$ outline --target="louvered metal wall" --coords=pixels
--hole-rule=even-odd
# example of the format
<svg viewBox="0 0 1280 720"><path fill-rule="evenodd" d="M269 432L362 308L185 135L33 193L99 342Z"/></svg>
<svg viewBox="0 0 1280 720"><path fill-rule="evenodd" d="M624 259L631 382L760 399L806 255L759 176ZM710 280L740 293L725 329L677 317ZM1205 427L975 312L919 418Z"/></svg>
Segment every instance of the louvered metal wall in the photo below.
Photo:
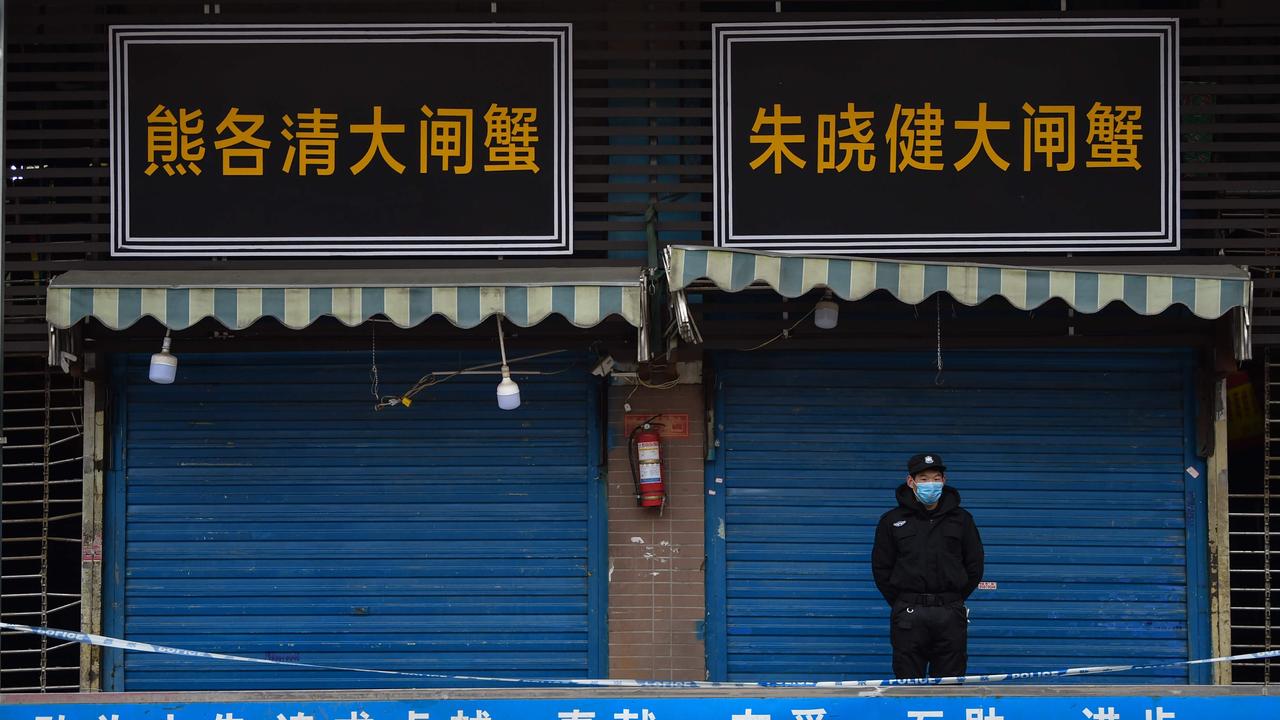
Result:
<svg viewBox="0 0 1280 720"><path fill-rule="evenodd" d="M1062 16L1060 0L858 2L676 1L458 0L451 2L316 0L304 3L254 1L210 3L170 0L119 3L51 0L8 4L5 101L7 185L5 259L8 270L6 339L14 349L43 345L42 283L52 274L108 257L106 28L112 24L180 23L571 22L574 26L574 216L577 252L572 258L505 260L505 265L613 263L644 255L644 210L655 203L659 237L664 241L710 244L710 137L711 23L747 21L807 21L934 17L945 13L987 17ZM1184 253L1076 254L1070 265L1251 263L1261 274L1257 292L1267 299L1255 320L1259 342L1280 341L1280 306L1276 231L1280 228L1280 120L1280 9L1270 2L1095 2L1070 1L1067 16L1177 16L1181 18L1183 246ZM350 266L360 261L293 260L238 261L237 266ZM131 267L226 267L221 262L130 262ZM469 261L411 259L410 265L466 265ZM1066 259L1037 256L1049 263Z"/></svg>
<svg viewBox="0 0 1280 720"><path fill-rule="evenodd" d="M708 514L709 573L709 657L713 677L730 679L853 678L891 677L888 608L873 584L869 561L875 525L881 513L895 506L894 489L905 480L905 458L922 450L940 453L948 465L948 477L979 525L986 548L986 580L997 584L970 597L969 673L1015 672L1075 666L1173 661L1207 655L1203 465L1192 456L1189 357L1177 352L948 352L939 386L932 354L740 353L719 357L716 388L719 447ZM1186 683L1186 668L1085 677L1091 683Z"/></svg>
<svg viewBox="0 0 1280 720"><path fill-rule="evenodd" d="M117 372L115 456L107 482L107 584L107 634L187 648L329 665L432 673L537 677L581 677L603 673L603 580L597 391L580 359L534 366L558 375L518 377L525 403L517 412L500 412L494 400L495 375L464 376L425 390L410 408L373 409L368 354L183 355L176 384L161 387L146 381L146 356L131 357ZM108 653L104 687L117 690L398 687L440 684L426 679L194 660L165 655ZM428 371L451 370L470 363L455 353L379 354L380 384L388 392L401 392Z"/></svg>

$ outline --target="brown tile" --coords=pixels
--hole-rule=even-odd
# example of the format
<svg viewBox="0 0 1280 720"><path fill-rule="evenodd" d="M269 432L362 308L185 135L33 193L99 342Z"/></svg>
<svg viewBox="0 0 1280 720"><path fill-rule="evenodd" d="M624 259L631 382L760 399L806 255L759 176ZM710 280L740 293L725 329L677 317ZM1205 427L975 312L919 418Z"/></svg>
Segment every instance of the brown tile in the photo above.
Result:
<svg viewBox="0 0 1280 720"><path fill-rule="evenodd" d="M617 647L647 645L653 645L655 642L655 636L654 632L633 630L616 630L611 628L609 633L611 649Z"/></svg>

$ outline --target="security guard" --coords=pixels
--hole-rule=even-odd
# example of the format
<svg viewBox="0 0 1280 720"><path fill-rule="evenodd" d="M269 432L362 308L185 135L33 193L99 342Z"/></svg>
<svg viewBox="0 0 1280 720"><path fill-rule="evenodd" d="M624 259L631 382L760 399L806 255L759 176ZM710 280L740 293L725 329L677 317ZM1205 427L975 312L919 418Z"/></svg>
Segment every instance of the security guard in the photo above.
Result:
<svg viewBox="0 0 1280 720"><path fill-rule="evenodd" d="M945 467L939 454L926 452L909 458L907 481L896 489L898 507L885 513L878 522L872 554L872 568L876 586L892 608L890 619L894 674L899 678L946 677L965 675L967 662L967 609L963 603L978 586L984 570L984 551L978 530L971 514L960 506L960 495L954 488L946 486Z"/></svg>

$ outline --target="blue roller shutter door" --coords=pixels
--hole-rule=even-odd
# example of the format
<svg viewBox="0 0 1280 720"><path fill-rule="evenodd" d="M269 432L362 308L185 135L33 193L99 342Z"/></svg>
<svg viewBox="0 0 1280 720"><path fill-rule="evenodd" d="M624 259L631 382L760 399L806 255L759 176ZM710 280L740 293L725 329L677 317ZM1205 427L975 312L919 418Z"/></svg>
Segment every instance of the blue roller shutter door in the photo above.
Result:
<svg viewBox="0 0 1280 720"><path fill-rule="evenodd" d="M162 387L146 382L146 357L130 357L117 372L118 456L109 480L112 583L108 587L108 628L133 640L288 661L429 673L534 677L583 677L600 672L603 663L598 584L588 580L599 542L596 389L581 363L556 375L520 378L525 404L513 413L495 407L495 375L463 376L426 390L408 407L373 410L368 354L280 354L182 356L178 383ZM130 653L108 657L108 687L119 690L401 687L441 684L424 679L232 663ZM378 353L381 391L402 393L427 371L452 369L493 359L442 353ZM561 371L571 361L547 362L540 369Z"/></svg>
<svg viewBox="0 0 1280 720"><path fill-rule="evenodd" d="M710 662L713 676L731 679L890 678L887 608L871 581L869 559L875 522L894 502L893 489L905 479L905 459L917 451L939 452L950 466L949 478L977 519L987 548L987 580L998 584L971 597L970 673L1012 672L1074 666L1176 661L1203 647L1203 524L1199 487L1190 476L1204 471L1192 454L1189 357L1181 353L1055 352L949 352L939 386L932 354L752 353L719 357L718 403L723 450L713 471L724 491L709 495L709 526L724 518L723 540L710 533ZM1086 677L1086 682L1188 682L1186 668Z"/></svg>

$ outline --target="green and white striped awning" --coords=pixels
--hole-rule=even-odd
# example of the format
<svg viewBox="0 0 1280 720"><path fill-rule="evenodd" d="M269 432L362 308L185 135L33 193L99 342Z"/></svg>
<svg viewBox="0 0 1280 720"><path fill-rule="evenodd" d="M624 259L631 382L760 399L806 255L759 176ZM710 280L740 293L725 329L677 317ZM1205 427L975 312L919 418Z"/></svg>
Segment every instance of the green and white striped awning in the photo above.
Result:
<svg viewBox="0 0 1280 720"><path fill-rule="evenodd" d="M1195 315L1212 320L1237 307L1248 311L1252 294L1251 280L1246 269L1230 266L1199 266L1074 268L1010 266L983 264L914 262L778 254L681 246L669 248L665 257L669 286L676 291L708 281L721 290L735 292L761 282L787 297L797 297L816 288L828 288L841 299L857 300L877 290L886 290L905 303L916 304L941 291L968 305L975 305L998 295L1019 309L1030 310L1058 297L1080 313L1093 313L1118 300L1144 316L1157 314L1176 304L1186 305Z"/></svg>
<svg viewBox="0 0 1280 720"><path fill-rule="evenodd" d="M578 327L593 327L614 314L639 329L644 325L646 294L640 268L525 268L501 269L226 271L71 271L55 278L49 285L46 318L53 327L64 329L91 317L118 331L148 315L167 327L178 331L211 317L230 329L245 329L261 318L270 317L293 329L303 328L323 317L334 317L350 327L380 314L401 327L413 327L438 314L460 328L473 328L495 314L525 328L559 314Z"/></svg>

